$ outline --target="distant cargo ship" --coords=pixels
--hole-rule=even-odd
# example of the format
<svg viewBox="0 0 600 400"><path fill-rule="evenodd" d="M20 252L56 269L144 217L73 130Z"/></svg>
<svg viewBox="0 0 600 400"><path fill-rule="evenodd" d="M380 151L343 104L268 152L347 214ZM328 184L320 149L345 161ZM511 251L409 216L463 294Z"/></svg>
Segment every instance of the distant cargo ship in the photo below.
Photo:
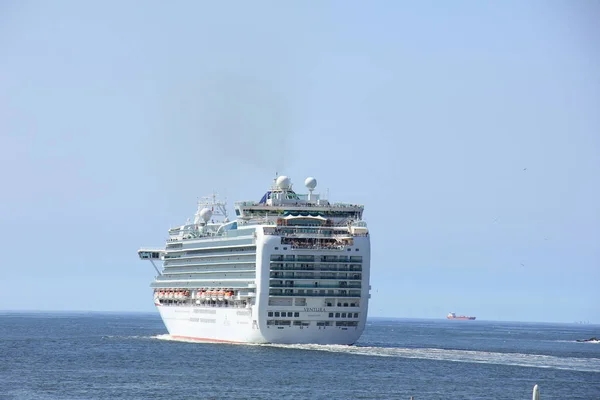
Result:
<svg viewBox="0 0 600 400"><path fill-rule="evenodd" d="M476 318L477 317L471 316L458 316L454 313L452 312L447 315L447 319L454 320L475 320Z"/></svg>

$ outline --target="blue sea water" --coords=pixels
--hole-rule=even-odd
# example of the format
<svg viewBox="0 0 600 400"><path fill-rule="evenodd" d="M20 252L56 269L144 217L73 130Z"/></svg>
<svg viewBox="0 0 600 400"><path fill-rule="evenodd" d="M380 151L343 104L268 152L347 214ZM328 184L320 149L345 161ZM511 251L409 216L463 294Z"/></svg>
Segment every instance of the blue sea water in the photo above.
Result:
<svg viewBox="0 0 600 400"><path fill-rule="evenodd" d="M600 325L550 324L432 320L371 320L356 346L281 345L242 345L193 343L170 340L158 314L38 313L1 313L0 318L0 399L169 399L410 399L519 399L531 399L533 385L539 384L542 399L600 399L600 344L578 343L574 340L600 335Z"/></svg>

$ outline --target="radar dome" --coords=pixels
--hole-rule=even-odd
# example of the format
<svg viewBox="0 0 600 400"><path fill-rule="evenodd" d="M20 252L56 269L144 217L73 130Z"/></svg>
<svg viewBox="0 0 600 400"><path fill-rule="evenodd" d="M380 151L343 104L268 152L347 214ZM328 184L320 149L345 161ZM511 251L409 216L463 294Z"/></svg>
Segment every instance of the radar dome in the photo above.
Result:
<svg viewBox="0 0 600 400"><path fill-rule="evenodd" d="M200 212L200 217L204 220L205 224L210 219L212 215L212 211L208 208L203 208Z"/></svg>
<svg viewBox="0 0 600 400"><path fill-rule="evenodd" d="M317 185L317 181L316 179L312 177L307 177L309 178L306 178L304 183L307 188L312 191L313 190L314 190Z"/></svg>
<svg viewBox="0 0 600 400"><path fill-rule="evenodd" d="M285 176L282 175L277 178L276 183L277 187L282 190L286 190L290 189L291 185L291 181L289 177Z"/></svg>

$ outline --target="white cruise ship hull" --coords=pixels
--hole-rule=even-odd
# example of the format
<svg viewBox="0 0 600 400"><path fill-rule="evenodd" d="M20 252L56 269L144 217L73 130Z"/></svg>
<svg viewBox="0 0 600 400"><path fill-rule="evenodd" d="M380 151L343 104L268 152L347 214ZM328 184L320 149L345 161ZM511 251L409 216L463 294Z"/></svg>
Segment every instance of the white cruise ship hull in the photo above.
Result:
<svg viewBox="0 0 600 400"><path fill-rule="evenodd" d="M252 309L234 308L223 308L188 306L161 306L156 306L171 337L178 339L194 340L210 342L243 343L263 344L267 343L278 344L332 344L351 345L358 340L364 329L364 322L357 327L315 326L288 326L284 327L270 326L256 322L252 317Z"/></svg>

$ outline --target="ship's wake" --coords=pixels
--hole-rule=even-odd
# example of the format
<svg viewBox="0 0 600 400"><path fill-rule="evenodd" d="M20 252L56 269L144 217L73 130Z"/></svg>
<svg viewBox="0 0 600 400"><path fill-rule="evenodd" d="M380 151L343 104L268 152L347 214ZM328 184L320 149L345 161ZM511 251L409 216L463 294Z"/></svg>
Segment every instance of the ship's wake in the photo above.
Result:
<svg viewBox="0 0 600 400"><path fill-rule="evenodd" d="M342 353L363 356L390 357L458 362L489 364L568 370L594 372L600 372L600 358L588 358L560 357L534 354L487 352L483 351L455 350L428 348L399 348L348 346L336 345L281 345L269 344L264 346L293 349Z"/></svg>
<svg viewBox="0 0 600 400"><path fill-rule="evenodd" d="M326 345L308 344L237 344L245 346L256 346L268 348L278 348L295 350L328 352L360 356L383 357L388 357L442 361L488 364L566 370L590 372L600 372L600 358L586 358L562 357L534 354L489 352L481 351L422 348L375 347L367 346ZM198 343L197 340L174 337L167 334L153 336L152 339L190 343Z"/></svg>

